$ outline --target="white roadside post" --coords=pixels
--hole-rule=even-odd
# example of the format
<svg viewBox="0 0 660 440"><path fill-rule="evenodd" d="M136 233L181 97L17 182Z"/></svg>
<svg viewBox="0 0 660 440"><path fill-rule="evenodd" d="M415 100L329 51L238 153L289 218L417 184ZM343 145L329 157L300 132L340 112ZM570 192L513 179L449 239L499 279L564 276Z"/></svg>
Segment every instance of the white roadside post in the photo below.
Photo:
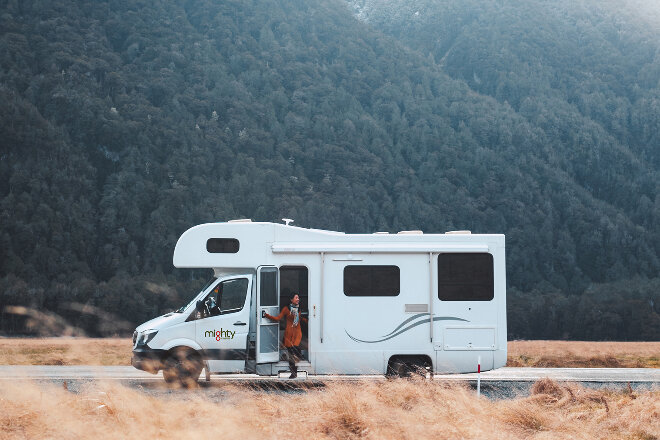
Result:
<svg viewBox="0 0 660 440"><path fill-rule="evenodd" d="M481 362L481 358L479 355L478 360L478 367L477 386L477 394L479 398L480 396L480 382Z"/></svg>

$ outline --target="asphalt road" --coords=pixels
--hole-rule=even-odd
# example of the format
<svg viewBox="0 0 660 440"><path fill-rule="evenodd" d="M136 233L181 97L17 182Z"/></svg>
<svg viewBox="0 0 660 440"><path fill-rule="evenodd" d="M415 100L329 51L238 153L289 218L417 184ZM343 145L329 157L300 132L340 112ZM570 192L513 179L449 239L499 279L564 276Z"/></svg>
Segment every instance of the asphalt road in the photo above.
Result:
<svg viewBox="0 0 660 440"><path fill-rule="evenodd" d="M352 376L346 375L329 376L311 375L307 378L301 373L298 379L291 380L247 374L211 375L211 382L206 382L202 373L196 390L175 389L166 385L161 374L154 375L126 366L103 367L93 366L0 366L0 387L2 382L27 379L37 383L62 386L69 391L76 393L86 388L98 386L108 382L116 382L156 397L178 396L186 399L191 392L200 393L213 401L223 401L227 395L226 385L231 384L268 392L296 393L325 388L328 383L341 381L346 382L361 380L386 381L385 377L381 375ZM529 395L534 382L545 377L561 382L573 382L589 388L619 390L631 390L639 391L660 389L660 369L568 368L501 368L496 370L481 373L481 384L480 389L483 396L493 399L506 399ZM435 375L434 380L455 381L477 389L477 373L459 374Z"/></svg>
<svg viewBox="0 0 660 440"><path fill-rule="evenodd" d="M643 383L660 385L660 369L642 368L504 368L481 373L481 382L533 382L546 377L558 381L612 383ZM0 380L33 379L51 379L55 380L78 379L101 380L163 380L161 374L153 375L128 366L6 366L0 366ZM211 376L211 381L279 381L278 377L266 377L250 374L225 374ZM384 380L384 376L378 375L353 376L347 375L326 376L322 375L311 375L306 379L314 381L341 381L361 379ZM435 375L435 380L468 381L476 381L478 376L475 372L467 374L445 374ZM301 380L306 380L303 373Z"/></svg>

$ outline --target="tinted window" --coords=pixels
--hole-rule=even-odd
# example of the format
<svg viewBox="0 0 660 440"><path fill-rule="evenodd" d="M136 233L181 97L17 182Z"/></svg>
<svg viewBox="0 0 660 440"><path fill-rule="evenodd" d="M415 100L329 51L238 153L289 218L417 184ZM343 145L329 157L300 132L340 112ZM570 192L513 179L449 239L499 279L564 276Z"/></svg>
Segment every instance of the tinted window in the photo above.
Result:
<svg viewBox="0 0 660 440"><path fill-rule="evenodd" d="M278 270L276 268L266 267L261 269L260 278L260 306L274 306L278 304L277 281Z"/></svg>
<svg viewBox="0 0 660 440"><path fill-rule="evenodd" d="M346 296L397 296L400 291L400 269L396 266L346 266L344 269L344 292Z"/></svg>
<svg viewBox="0 0 660 440"><path fill-rule="evenodd" d="M438 296L440 300L447 301L489 301L494 298L493 258L491 254L485 253L446 253L438 255Z"/></svg>
<svg viewBox="0 0 660 440"><path fill-rule="evenodd" d="M209 253L237 253L239 250L239 242L237 239L229 238L212 238L207 241L206 248Z"/></svg>
<svg viewBox="0 0 660 440"><path fill-rule="evenodd" d="M222 289L220 303L220 312L235 311L242 309L245 303L247 292L248 280L244 278L239 278L241 279L228 280L222 283Z"/></svg>

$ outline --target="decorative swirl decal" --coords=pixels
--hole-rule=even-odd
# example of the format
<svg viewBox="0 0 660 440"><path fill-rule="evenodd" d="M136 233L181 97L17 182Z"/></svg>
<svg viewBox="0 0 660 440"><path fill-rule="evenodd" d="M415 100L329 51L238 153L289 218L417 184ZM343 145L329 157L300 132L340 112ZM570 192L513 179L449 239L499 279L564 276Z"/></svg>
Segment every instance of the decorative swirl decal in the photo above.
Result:
<svg viewBox="0 0 660 440"><path fill-rule="evenodd" d="M391 332L383 337L382 339L370 341L358 339L349 334L347 330L345 329L346 334L353 340L357 342L364 343L376 343L385 341L395 337L407 331L412 328L429 322L428 320L424 319L418 321L400 330L403 326L412 321L418 318L429 315L429 313L425 313L416 315L404 321ZM464 319L455 317L434 317L433 320L434 322L441 321L457 321L470 322Z"/></svg>
<svg viewBox="0 0 660 440"><path fill-rule="evenodd" d="M405 320L391 332L383 336L387 336L391 335L408 323L420 317L429 315L429 313L422 313L414 315L413 316Z"/></svg>

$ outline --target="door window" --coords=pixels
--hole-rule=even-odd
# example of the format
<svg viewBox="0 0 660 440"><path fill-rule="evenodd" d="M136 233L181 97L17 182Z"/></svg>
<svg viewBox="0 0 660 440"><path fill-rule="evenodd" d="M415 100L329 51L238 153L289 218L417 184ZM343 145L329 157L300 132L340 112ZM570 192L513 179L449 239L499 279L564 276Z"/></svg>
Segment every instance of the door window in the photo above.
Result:
<svg viewBox="0 0 660 440"><path fill-rule="evenodd" d="M248 285L248 279L244 278L226 280L217 284L211 291L204 300L198 302L197 309L197 319L202 319L207 317L236 312L240 311L244 306L246 298Z"/></svg>
<svg viewBox="0 0 660 440"><path fill-rule="evenodd" d="M239 311L242 309L245 303L248 284L248 280L244 278L229 280L222 282L222 293L220 303L220 309L221 313L229 313Z"/></svg>
<svg viewBox="0 0 660 440"><path fill-rule="evenodd" d="M266 267L261 270L260 277L260 306L273 306L278 304L277 281L278 272L277 268Z"/></svg>

